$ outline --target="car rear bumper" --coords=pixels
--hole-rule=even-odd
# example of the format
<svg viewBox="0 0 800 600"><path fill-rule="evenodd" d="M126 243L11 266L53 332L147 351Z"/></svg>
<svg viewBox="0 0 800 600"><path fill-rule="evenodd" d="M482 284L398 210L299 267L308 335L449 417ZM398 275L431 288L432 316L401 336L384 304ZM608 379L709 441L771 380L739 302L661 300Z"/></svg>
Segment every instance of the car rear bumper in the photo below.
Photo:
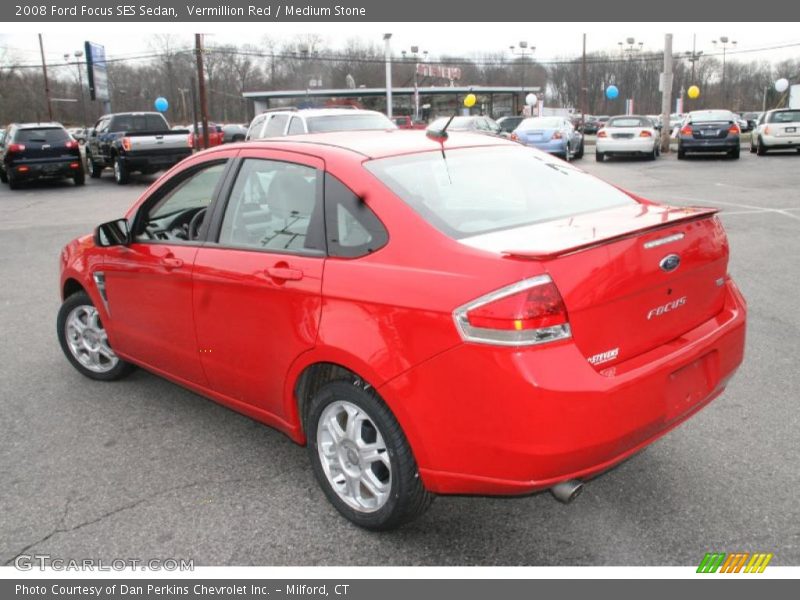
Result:
<svg viewBox="0 0 800 600"><path fill-rule="evenodd" d="M769 149L789 149L800 148L800 134L796 136L775 136L761 135L761 142L763 146Z"/></svg>
<svg viewBox="0 0 800 600"><path fill-rule="evenodd" d="M651 154L655 146L654 138L650 138L612 139L608 139L598 138L596 142L596 151L605 154Z"/></svg>
<svg viewBox="0 0 800 600"><path fill-rule="evenodd" d="M78 157L66 160L62 160L29 162L15 162L7 167L8 172L12 173L16 180L31 180L41 178L60 178L73 177L82 171L82 160Z"/></svg>
<svg viewBox="0 0 800 600"><path fill-rule="evenodd" d="M380 390L398 417L413 448L426 487L435 493L516 495L538 491L568 479L593 477L636 453L694 414L722 392L744 357L746 304L734 284L728 281L724 308L719 314L671 342L599 373L570 341L524 350L464 344L441 354L383 385Z"/></svg>
<svg viewBox="0 0 800 600"><path fill-rule="evenodd" d="M184 159L192 155L192 149L187 146L187 149L173 150L162 152L137 152L120 154L119 159L125 165L128 170L165 170L170 168Z"/></svg>
<svg viewBox="0 0 800 600"><path fill-rule="evenodd" d="M740 148L740 140L738 136L734 138L716 139L700 139L681 137L679 139L679 150L687 152L728 152L736 150Z"/></svg>
<svg viewBox="0 0 800 600"><path fill-rule="evenodd" d="M545 142L528 142L530 141L522 142L526 145L551 154L565 155L566 149L566 142L562 139L560 140L552 140Z"/></svg>

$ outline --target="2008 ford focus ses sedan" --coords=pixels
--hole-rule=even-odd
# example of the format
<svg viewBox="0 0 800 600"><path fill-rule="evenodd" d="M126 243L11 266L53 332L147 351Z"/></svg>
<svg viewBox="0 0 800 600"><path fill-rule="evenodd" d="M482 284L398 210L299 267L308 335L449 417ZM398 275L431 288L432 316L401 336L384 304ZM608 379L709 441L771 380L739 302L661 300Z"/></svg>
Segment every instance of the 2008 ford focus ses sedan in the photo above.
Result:
<svg viewBox="0 0 800 600"><path fill-rule="evenodd" d="M727 272L728 242L714 210L664 206L626 193L540 151L500 139L465 133L432 139L417 131L320 133L211 149L183 161L153 184L124 217L66 245L61 256L61 306L56 327L65 356L83 374L97 380L115 380L137 365L276 428L308 448L312 467L325 494L340 512L360 526L375 529L393 528L424 512L436 494L516 495L549 489L562 501L574 497L585 481L629 457L701 409L722 392L743 359L746 304Z"/></svg>

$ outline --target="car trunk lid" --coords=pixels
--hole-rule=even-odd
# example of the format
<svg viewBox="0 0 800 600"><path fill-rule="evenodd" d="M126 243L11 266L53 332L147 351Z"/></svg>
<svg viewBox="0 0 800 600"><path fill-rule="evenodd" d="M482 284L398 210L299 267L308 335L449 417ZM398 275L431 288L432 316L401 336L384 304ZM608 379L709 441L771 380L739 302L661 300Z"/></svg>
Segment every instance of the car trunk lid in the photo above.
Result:
<svg viewBox="0 0 800 600"><path fill-rule="evenodd" d="M564 299L575 343L589 362L599 369L606 368L675 339L722 311L728 252L726 237L713 209L681 208L644 204L623 206L514 229L475 236L461 241L471 246L500 253L511 259L536 261L549 273Z"/></svg>

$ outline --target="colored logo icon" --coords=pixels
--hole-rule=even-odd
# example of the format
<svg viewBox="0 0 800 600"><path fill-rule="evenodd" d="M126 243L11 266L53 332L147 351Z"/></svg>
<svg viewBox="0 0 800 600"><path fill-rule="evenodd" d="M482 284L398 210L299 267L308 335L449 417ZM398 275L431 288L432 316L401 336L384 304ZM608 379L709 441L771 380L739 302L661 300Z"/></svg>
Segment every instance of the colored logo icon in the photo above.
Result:
<svg viewBox="0 0 800 600"><path fill-rule="evenodd" d="M769 563L773 557L773 553L748 553L706 553L697 569L696 573L763 573Z"/></svg>

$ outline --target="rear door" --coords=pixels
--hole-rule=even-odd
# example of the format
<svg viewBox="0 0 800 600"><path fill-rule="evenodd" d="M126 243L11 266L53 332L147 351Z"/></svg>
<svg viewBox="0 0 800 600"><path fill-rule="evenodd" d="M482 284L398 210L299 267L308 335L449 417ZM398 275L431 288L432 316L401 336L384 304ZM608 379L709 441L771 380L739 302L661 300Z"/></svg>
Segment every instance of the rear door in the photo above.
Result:
<svg viewBox="0 0 800 600"><path fill-rule="evenodd" d="M212 242L199 249L194 264L194 310L201 362L212 389L238 401L252 405L280 417L284 414L282 401L286 374L292 361L315 344L321 311L321 287L325 260L324 221L322 201L323 160L299 154L262 150L241 150L238 169L226 204L221 203L212 220Z"/></svg>

